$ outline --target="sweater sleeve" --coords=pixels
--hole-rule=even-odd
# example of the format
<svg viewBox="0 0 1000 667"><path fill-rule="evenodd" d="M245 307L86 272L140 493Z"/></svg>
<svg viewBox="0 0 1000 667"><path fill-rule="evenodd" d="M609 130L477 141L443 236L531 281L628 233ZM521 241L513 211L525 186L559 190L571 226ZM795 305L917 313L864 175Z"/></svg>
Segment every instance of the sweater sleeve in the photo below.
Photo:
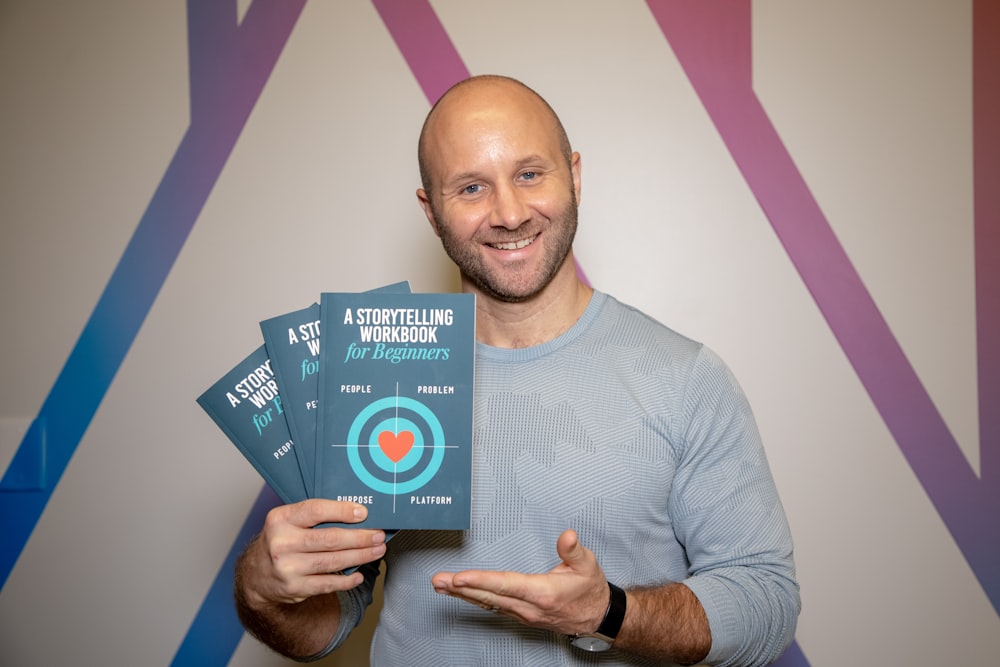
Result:
<svg viewBox="0 0 1000 667"><path fill-rule="evenodd" d="M366 564L358 568L364 576L363 582L355 588L337 593L340 608L339 623L329 643L322 651L306 658L299 660L299 662L312 662L320 660L329 655L346 641L350 634L360 623L367 608L372 602L375 583L378 576L381 560Z"/></svg>
<svg viewBox="0 0 1000 667"><path fill-rule="evenodd" d="M799 588L795 578L791 535L748 401L728 368L713 352L702 347L684 394L683 417L678 424L678 467L671 493L670 507L677 536L686 549L690 576L684 582L700 600L710 623L713 644L705 663L729 667L766 665L776 660L792 641L800 608Z"/></svg>

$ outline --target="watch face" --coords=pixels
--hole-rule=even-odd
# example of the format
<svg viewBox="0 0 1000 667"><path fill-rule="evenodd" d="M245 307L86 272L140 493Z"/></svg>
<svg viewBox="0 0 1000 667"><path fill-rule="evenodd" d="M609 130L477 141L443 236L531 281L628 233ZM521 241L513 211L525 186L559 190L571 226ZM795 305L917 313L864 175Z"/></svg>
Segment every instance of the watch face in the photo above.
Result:
<svg viewBox="0 0 1000 667"><path fill-rule="evenodd" d="M575 647L592 652L599 652L608 650L612 647L609 641L598 636L590 635L582 635L573 638L571 642Z"/></svg>

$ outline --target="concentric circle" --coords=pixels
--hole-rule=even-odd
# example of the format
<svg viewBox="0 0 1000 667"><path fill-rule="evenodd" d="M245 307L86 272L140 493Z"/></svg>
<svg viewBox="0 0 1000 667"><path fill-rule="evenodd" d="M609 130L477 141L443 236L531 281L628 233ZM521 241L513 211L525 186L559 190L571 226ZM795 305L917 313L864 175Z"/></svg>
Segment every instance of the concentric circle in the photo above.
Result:
<svg viewBox="0 0 1000 667"><path fill-rule="evenodd" d="M444 457L445 443L444 432L436 415L422 403L411 398L391 396L372 402L355 417L348 432L346 447L349 463L356 476L367 486L377 492L389 495L396 495L414 492L426 484L437 474ZM414 442L410 451L396 464L379 448L378 435L386 429L396 434L408 429L414 434ZM361 446L368 448L371 459L377 468L392 475L411 470L423 459L424 450L429 447L432 454L426 466L418 475L399 483L394 479L383 479L364 465L360 450ZM367 441L362 445L361 438L367 426L383 411L393 411L394 416L380 418L370 429ZM425 427L418 426L417 421L422 421Z"/></svg>

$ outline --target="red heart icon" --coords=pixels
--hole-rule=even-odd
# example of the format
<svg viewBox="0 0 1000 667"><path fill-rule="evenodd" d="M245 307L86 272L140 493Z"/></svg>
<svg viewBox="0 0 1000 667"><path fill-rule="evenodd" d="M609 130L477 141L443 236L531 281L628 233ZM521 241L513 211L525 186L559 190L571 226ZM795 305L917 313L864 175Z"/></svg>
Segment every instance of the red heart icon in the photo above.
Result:
<svg viewBox="0 0 1000 667"><path fill-rule="evenodd" d="M414 443L414 436L412 432L408 431L402 431L398 434L388 431L382 431L378 437L378 444L383 453L391 460L395 463L399 463L410 451Z"/></svg>

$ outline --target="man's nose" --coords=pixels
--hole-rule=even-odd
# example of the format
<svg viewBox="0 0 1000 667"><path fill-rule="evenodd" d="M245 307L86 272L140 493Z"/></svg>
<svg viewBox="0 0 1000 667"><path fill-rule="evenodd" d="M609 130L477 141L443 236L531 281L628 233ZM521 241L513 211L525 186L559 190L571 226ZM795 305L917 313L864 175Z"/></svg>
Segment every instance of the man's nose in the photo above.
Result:
<svg viewBox="0 0 1000 667"><path fill-rule="evenodd" d="M515 229L531 218L530 207L526 204L524 193L512 184L505 184L496 188L494 217L496 226L501 226L511 229Z"/></svg>

